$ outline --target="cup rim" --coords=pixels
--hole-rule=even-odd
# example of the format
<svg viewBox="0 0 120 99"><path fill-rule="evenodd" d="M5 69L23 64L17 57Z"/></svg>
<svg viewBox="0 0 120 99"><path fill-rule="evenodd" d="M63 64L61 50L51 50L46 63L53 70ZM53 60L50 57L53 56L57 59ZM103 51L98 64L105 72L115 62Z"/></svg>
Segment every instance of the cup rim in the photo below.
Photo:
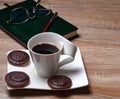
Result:
<svg viewBox="0 0 120 99"><path fill-rule="evenodd" d="M61 43L60 48L56 47L59 49L57 52L50 54L43 54L37 53L32 50L29 45L31 41L31 40L40 35L47 35L48 34L49 35L50 34L59 36L61 36L53 32L42 32L44 33L37 34L32 37L28 40L27 45L28 50L37 55L48 56L54 55L60 53L62 51L63 47L63 43L61 42L60 41L60 45ZM50 44L55 45L53 43L48 43L46 44ZM47 42L42 42L45 43Z"/></svg>

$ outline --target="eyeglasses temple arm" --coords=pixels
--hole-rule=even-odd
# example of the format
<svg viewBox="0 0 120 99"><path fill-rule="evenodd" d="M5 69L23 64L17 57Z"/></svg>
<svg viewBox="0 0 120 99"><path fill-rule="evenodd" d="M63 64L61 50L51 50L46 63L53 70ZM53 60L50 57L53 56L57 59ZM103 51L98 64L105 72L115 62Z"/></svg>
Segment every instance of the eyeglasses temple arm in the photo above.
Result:
<svg viewBox="0 0 120 99"><path fill-rule="evenodd" d="M39 0L35 3L38 3L42 0Z"/></svg>
<svg viewBox="0 0 120 99"><path fill-rule="evenodd" d="M5 6L10 7L10 5L6 3L4 3Z"/></svg>
<svg viewBox="0 0 120 99"><path fill-rule="evenodd" d="M10 5L6 3L4 3L5 6L10 7ZM35 3L38 3L42 0L39 0Z"/></svg>

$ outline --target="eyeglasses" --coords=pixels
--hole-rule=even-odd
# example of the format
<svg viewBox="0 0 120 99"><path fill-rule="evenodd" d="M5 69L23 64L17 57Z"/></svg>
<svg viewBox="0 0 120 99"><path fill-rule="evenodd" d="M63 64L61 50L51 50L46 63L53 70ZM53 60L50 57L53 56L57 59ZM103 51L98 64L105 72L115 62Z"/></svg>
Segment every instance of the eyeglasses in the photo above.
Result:
<svg viewBox="0 0 120 99"><path fill-rule="evenodd" d="M50 10L50 6L49 2L44 0L43 1L39 0L36 2L35 8L34 6L32 9L27 9L23 7L19 7L12 10L10 14L10 19L6 22L9 24L21 24L26 22L31 19L43 17L48 15L53 11ZM39 3L42 5L43 4L47 5L49 8L49 9L45 8L42 6L39 5Z"/></svg>

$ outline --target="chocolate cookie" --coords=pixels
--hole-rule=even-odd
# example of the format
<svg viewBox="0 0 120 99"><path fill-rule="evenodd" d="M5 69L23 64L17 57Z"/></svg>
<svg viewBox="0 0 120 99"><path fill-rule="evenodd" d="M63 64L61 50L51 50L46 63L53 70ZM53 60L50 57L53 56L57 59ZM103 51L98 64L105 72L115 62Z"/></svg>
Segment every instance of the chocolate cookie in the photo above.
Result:
<svg viewBox="0 0 120 99"><path fill-rule="evenodd" d="M71 87L72 86L72 82L70 78L66 76L60 75L55 75L57 76L53 76L48 79L48 85L53 89L67 89Z"/></svg>
<svg viewBox="0 0 120 99"><path fill-rule="evenodd" d="M13 66L14 65L18 66L27 64L29 61L29 56L26 52L18 50L14 50L16 51L13 51L9 53L7 59L8 57L9 64L10 62Z"/></svg>
<svg viewBox="0 0 120 99"><path fill-rule="evenodd" d="M26 73L18 71L12 71L14 72L10 72L6 74L5 79L6 82L9 87L15 88L19 88L27 86L30 82L30 78L29 77Z"/></svg>

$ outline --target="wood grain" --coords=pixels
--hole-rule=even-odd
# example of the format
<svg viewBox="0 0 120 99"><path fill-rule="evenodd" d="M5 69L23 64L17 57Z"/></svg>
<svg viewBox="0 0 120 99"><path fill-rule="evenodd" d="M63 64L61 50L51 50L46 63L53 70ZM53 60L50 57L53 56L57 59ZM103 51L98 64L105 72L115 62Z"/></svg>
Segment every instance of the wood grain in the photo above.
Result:
<svg viewBox="0 0 120 99"><path fill-rule="evenodd" d="M4 99L2 98L9 99L46 99L119 99L120 97L120 0L49 0L51 7L53 10L58 12L60 16L67 20L78 27L78 33L79 37L72 40L72 41L76 46L80 48L89 80L90 84L90 85L86 87L68 91L56 92L36 90L24 90L10 91L10 92L6 90L6 84L4 80L4 77L6 73L6 55L7 51L15 49L24 49L24 47L23 47L1 30L0 31L0 99ZM7 2L11 5L19 2L23 0L0 0L0 8L4 8L3 3Z"/></svg>

